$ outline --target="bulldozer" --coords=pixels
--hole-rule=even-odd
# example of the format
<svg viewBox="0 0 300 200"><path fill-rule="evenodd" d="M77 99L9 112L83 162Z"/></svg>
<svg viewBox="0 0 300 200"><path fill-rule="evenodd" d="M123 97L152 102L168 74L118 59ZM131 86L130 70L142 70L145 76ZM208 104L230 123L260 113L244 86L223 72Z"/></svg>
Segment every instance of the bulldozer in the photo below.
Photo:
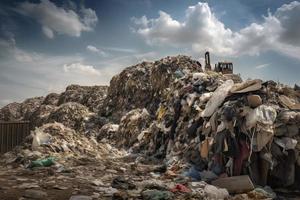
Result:
<svg viewBox="0 0 300 200"><path fill-rule="evenodd" d="M233 66L232 62L217 62L219 63L215 64L215 70L216 72L220 72L224 74L232 74L233 72Z"/></svg>
<svg viewBox="0 0 300 200"><path fill-rule="evenodd" d="M216 64L215 65L214 71L219 72L221 72L223 74L232 74L233 72L233 64L232 62L228 62L224 61L225 62L219 62ZM206 52L205 55L205 71L209 71L213 69L211 69L210 61L210 57L209 52Z"/></svg>

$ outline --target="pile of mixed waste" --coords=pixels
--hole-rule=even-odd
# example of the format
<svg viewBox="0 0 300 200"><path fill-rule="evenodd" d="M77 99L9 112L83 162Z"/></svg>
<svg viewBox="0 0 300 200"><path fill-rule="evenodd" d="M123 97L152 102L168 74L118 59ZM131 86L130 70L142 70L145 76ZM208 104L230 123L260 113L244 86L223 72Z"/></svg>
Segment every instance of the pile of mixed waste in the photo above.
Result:
<svg viewBox="0 0 300 200"><path fill-rule="evenodd" d="M237 74L223 74L212 71L203 71L200 63L186 56L165 57L155 62L144 62L127 68L111 79L110 86L83 86L71 85L61 94L52 93L45 97L32 98L20 103L9 104L0 110L0 120L30 120L33 130L23 145L5 154L2 158L6 164L18 163L25 168L31 169L36 166L45 167L55 162L56 170L61 171L62 166L71 166L84 158L94 163L86 166L84 172L77 169L76 174L87 173L89 177L96 173L94 164L109 163L102 170L109 178L102 174L93 189L100 194L93 199L108 197L115 199L273 199L276 195L269 186L281 192L287 188L298 192L300 179L300 92L298 87L293 88L271 81L264 81L256 79L243 81ZM114 148L127 149L127 153Z"/></svg>
<svg viewBox="0 0 300 200"><path fill-rule="evenodd" d="M108 136L118 146L130 148L133 153L141 153L166 161L170 173L181 173L193 180L204 180L211 183L217 180L219 186L230 179L225 177L248 175L255 185L265 186L299 188L300 176L299 170L300 166L300 138L299 134L300 122L300 92L297 88L293 88L271 81L263 81L258 79L242 81L236 74L222 74L211 71L203 72L200 67L186 67L186 65L194 66L188 57L168 57L156 62L137 65L126 69L120 74L113 78L107 96L115 95L115 98L106 99L109 103L105 105L104 110L109 111L118 105L124 110L128 109L117 124L106 124L98 136L99 141ZM151 82L158 75L161 82ZM142 91L146 87L150 92L145 95ZM132 95L125 97L126 91L132 91ZM161 85L159 90L152 89L157 85ZM155 101L147 102L154 97L158 97ZM126 107L127 101L131 101L130 107ZM106 118L115 115L108 112ZM222 183L218 182L224 177ZM133 81L130 77L134 77L134 84ZM142 74L138 77L136 73ZM235 185L241 184L237 181Z"/></svg>
<svg viewBox="0 0 300 200"><path fill-rule="evenodd" d="M21 103L11 103L7 105L0 109L0 120L5 121L10 121L29 120L32 118L38 117L41 115L46 115L57 109L59 107L69 102L81 104L81 105L87 107L85 108L91 112L97 112L102 106L107 93L108 86L87 86L71 85L66 88L66 91L60 94L55 93L51 93L44 97L36 97L27 99Z"/></svg>
<svg viewBox="0 0 300 200"><path fill-rule="evenodd" d="M62 162L72 161L78 158L87 157L95 159L101 159L108 156L113 157L121 156L125 154L115 149L108 144L98 143L95 139L86 137L79 132L77 132L73 129L67 127L60 123L55 122L53 123L48 123L41 126L32 131L30 136L28 136L22 146L18 146L12 151L8 152L4 154L4 160L7 164L15 162L19 163L27 167L30 161L43 158L54 157Z"/></svg>

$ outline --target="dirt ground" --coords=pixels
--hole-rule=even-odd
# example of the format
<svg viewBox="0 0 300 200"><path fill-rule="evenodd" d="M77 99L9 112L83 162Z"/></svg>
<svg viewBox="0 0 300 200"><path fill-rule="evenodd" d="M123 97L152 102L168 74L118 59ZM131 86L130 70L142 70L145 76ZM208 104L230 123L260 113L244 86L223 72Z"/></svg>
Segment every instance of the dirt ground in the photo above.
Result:
<svg viewBox="0 0 300 200"><path fill-rule="evenodd" d="M121 158L116 158L112 159L108 158L104 158L101 160L94 160L90 158L85 158L75 159L68 165L72 167L66 167L63 172L57 172L57 169L53 167L44 167L31 169L27 169L22 166L4 165L0 167L0 200L29 200L34 198L26 197L26 190L35 190L42 191L47 193L47 197L36 199L59 200L69 200L71 196L82 195L88 196L92 199L106 200L111 199L116 189L111 187L112 182L115 177L121 176L131 180L137 187L136 189L128 190L118 190L118 194L125 199L142 199L140 185L145 181L161 182L171 184L175 182L174 177L169 177L165 175L158 175L158 173L153 173L153 169L157 167L159 163L148 164L150 163L137 164L132 157L125 157ZM282 189L281 193L282 199L300 199L299 192L291 193ZM174 199L200 199L198 198L192 198L186 194L176 194ZM229 198L232 199L241 199L239 198ZM114 198L118 200L123 198Z"/></svg>
<svg viewBox="0 0 300 200"><path fill-rule="evenodd" d="M46 199L53 200L68 200L73 195L82 195L93 196L93 199L111 199L111 195L104 191L104 188L109 188L114 177L119 176L131 177L132 180L140 180L147 179L148 176L138 175L130 170L130 161L123 158L124 159L104 160L91 160L87 159L83 160L77 160L75 164L64 172L58 173L51 167L36 168L32 170L19 167L16 168L12 167L2 166L0 169L0 200L15 200L24 199L25 190L31 189L45 191L48 195ZM100 184L96 182L100 180Z"/></svg>

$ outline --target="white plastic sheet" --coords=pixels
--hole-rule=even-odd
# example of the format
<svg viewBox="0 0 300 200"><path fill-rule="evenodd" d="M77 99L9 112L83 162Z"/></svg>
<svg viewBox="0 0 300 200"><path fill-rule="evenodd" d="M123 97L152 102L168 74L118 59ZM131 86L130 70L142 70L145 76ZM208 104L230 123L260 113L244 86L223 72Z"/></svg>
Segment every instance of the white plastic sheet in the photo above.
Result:
<svg viewBox="0 0 300 200"><path fill-rule="evenodd" d="M276 110L273 107L265 105L262 105L258 107L249 112L247 116L246 117L246 125L248 129L253 127L255 126L257 122L259 122L266 125L272 125L274 122L276 118L277 114Z"/></svg>
<svg viewBox="0 0 300 200"><path fill-rule="evenodd" d="M202 117L210 117L215 111L223 102L227 96L231 88L233 87L234 83L232 80L226 80L222 85L218 87L214 93L213 92L212 96L206 105L205 109L202 113Z"/></svg>
<svg viewBox="0 0 300 200"><path fill-rule="evenodd" d="M38 128L37 127L33 133L32 150L36 150L40 145L45 144L49 144L51 139L51 136L49 134L45 133L41 130Z"/></svg>

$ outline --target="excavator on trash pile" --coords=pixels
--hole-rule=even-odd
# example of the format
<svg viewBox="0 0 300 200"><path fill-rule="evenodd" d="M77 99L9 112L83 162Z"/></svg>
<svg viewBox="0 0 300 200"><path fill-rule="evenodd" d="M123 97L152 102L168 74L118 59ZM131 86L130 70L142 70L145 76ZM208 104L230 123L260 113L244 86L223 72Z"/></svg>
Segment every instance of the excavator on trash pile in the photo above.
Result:
<svg viewBox="0 0 300 200"><path fill-rule="evenodd" d="M231 62L222 61L224 62L219 62L216 64L215 65L214 71L219 72L221 72L223 74L232 74L233 72L233 63ZM205 71L209 71L213 69L211 69L210 61L210 57L209 52L206 52L205 55Z"/></svg>

